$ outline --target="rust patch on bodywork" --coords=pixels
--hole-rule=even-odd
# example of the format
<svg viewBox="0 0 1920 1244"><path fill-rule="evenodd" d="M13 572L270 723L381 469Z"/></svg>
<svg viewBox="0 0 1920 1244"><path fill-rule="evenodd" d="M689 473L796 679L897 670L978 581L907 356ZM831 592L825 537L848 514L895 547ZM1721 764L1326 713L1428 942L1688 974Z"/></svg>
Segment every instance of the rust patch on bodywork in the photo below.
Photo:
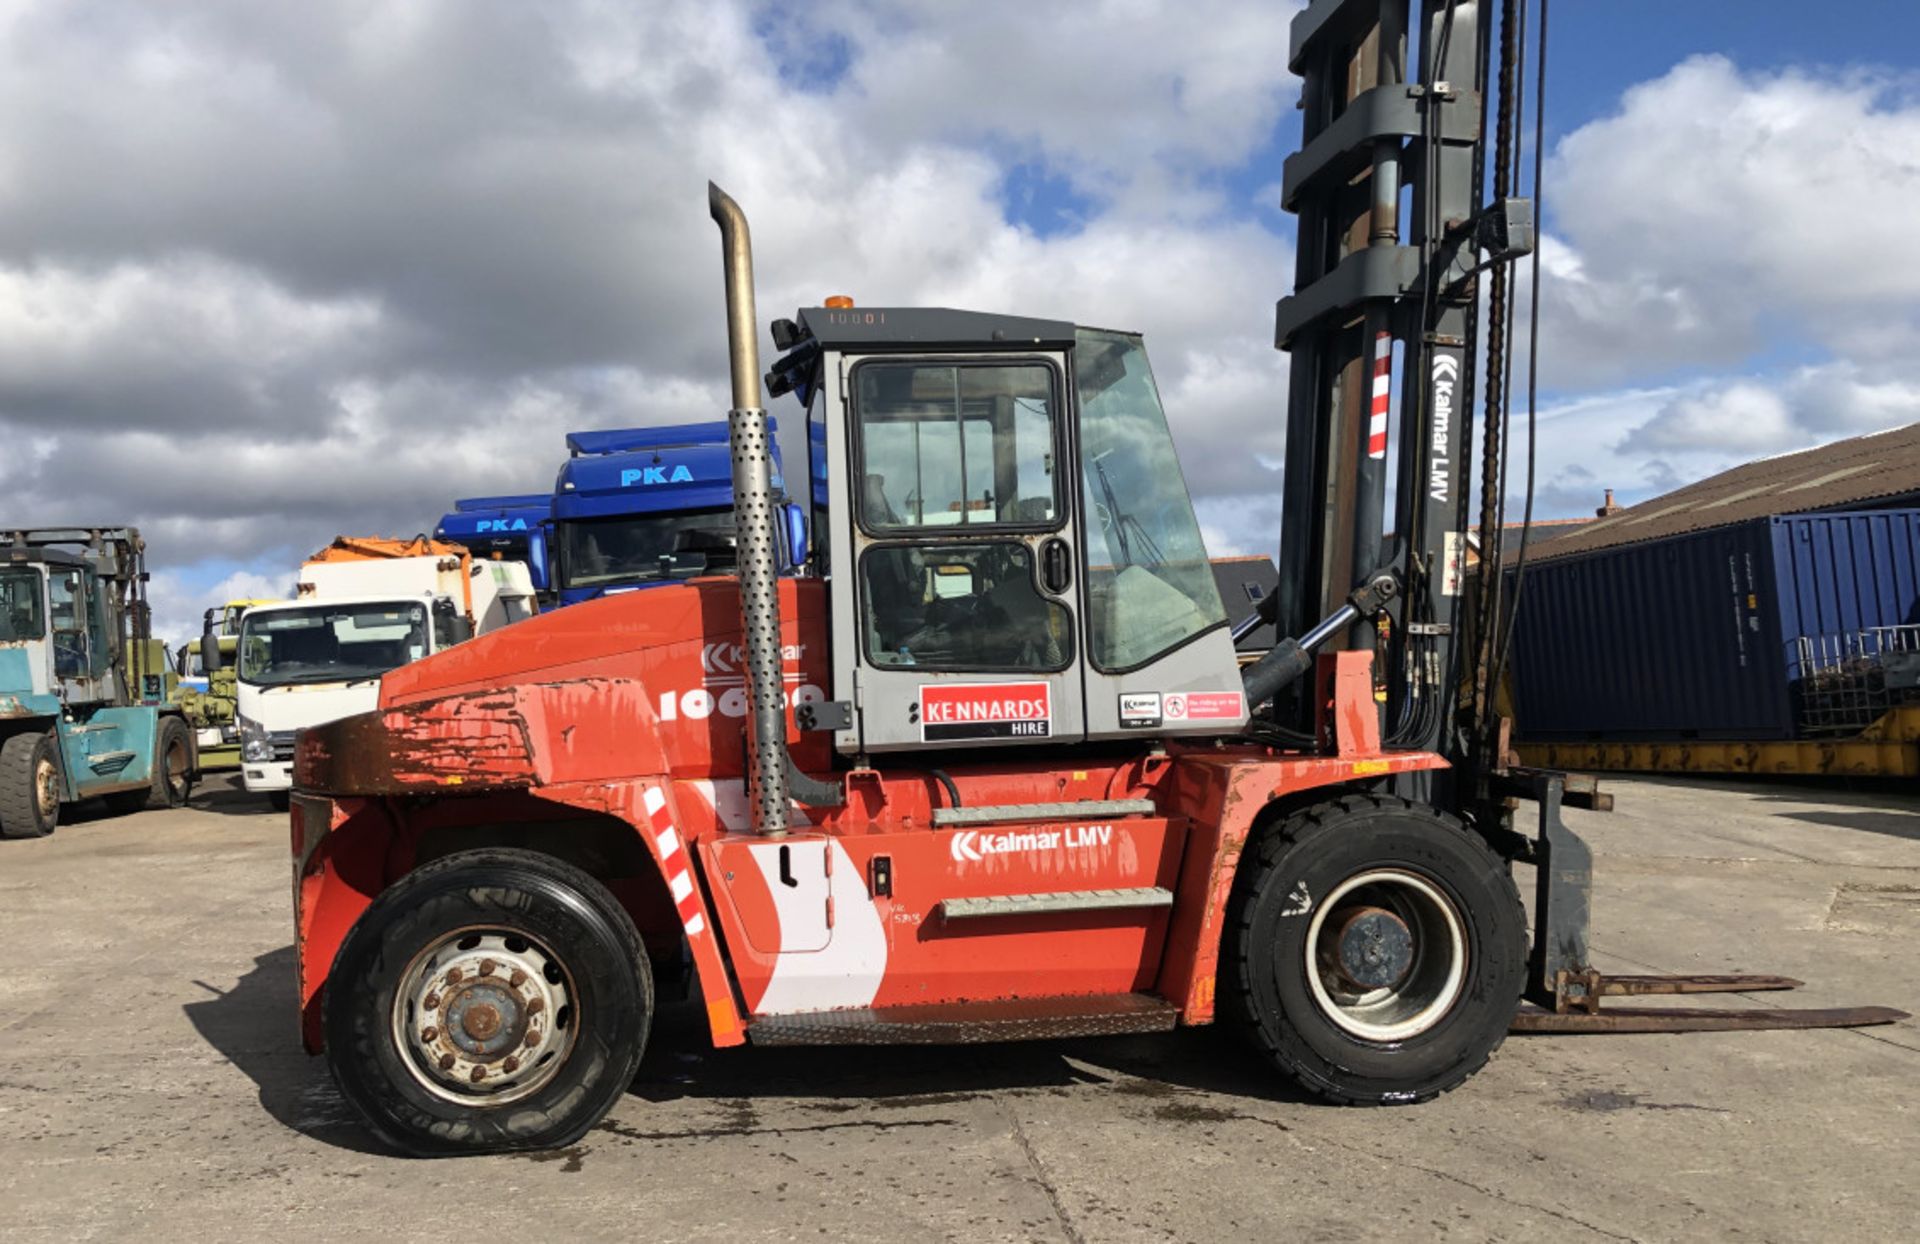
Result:
<svg viewBox="0 0 1920 1244"><path fill-rule="evenodd" d="M642 686L627 679L581 679L462 693L364 714L303 731L296 754L295 783L300 789L336 795L366 795L520 789L560 782L625 778L662 771L658 735Z"/></svg>

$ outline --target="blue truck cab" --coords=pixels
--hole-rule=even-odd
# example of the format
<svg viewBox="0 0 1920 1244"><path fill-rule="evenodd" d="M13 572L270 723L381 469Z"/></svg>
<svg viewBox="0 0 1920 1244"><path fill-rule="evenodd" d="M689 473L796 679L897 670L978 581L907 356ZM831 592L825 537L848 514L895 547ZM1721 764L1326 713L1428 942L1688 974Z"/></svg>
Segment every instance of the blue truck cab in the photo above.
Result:
<svg viewBox="0 0 1920 1244"><path fill-rule="evenodd" d="M198 765L193 733L180 710L169 702L162 648L148 636L143 541L132 527L0 531L0 836L39 837L56 829L62 805L100 796L114 812L185 803Z"/></svg>
<svg viewBox="0 0 1920 1244"><path fill-rule="evenodd" d="M518 561L528 565L534 588L544 596L550 589L551 561L548 544L548 529L554 501L549 494L525 494L469 498L455 501L453 511L443 516L435 528L435 538L464 545L476 560Z"/></svg>
<svg viewBox="0 0 1920 1244"><path fill-rule="evenodd" d="M552 500L554 576L560 606L608 595L708 575L733 573L736 567L730 451L726 421L656 427L573 432L565 438L570 454L559 471ZM805 561L805 521L799 507L783 504L786 571ZM773 446L774 489L784 496L778 443Z"/></svg>

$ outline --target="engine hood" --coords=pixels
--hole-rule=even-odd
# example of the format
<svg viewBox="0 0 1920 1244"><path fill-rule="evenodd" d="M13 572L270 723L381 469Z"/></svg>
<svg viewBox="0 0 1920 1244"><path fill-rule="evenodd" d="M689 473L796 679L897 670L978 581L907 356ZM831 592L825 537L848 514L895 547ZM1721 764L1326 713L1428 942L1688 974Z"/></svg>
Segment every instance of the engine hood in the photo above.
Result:
<svg viewBox="0 0 1920 1244"><path fill-rule="evenodd" d="M744 770L743 739L748 703L736 580L717 578L604 598L516 623L389 672L382 682L378 711L303 735L302 783L341 794L453 785L470 794L491 785L538 785L590 775L597 781L665 772L686 776L740 776ZM831 680L825 625L826 587L816 580L784 580L781 584L785 687L790 700L824 699ZM794 730L789 717L789 742L804 765L829 766L830 739Z"/></svg>

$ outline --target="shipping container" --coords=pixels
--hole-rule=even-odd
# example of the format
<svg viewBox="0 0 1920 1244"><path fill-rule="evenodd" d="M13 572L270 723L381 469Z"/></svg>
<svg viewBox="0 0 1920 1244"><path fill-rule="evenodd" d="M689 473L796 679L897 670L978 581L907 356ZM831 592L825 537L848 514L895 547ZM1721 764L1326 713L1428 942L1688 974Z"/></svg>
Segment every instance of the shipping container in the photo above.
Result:
<svg viewBox="0 0 1920 1244"><path fill-rule="evenodd" d="M1920 626L1920 509L1782 515L1546 561L1528 568L1513 657L1516 735L1526 741L1778 740L1803 736L1809 730L1814 668L1824 654L1856 652L1884 629Z"/></svg>

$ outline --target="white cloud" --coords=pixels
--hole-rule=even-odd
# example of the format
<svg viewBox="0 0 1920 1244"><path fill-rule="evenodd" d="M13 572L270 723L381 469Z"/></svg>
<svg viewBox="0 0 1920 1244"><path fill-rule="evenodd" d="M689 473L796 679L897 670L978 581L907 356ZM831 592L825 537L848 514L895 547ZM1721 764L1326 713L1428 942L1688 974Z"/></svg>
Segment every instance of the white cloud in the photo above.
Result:
<svg viewBox="0 0 1920 1244"><path fill-rule="evenodd" d="M1614 113L1579 126L1556 145L1547 166L1548 239L1543 253L1543 379L1564 387L1735 364L1772 348L1799 355L1823 349L1856 361L1903 357L1920 325L1920 263L1911 244L1910 214L1900 208L1920 196L1920 105L1910 80L1870 72L1744 71L1724 56L1691 57L1657 79L1629 88Z"/></svg>
<svg viewBox="0 0 1920 1244"><path fill-rule="evenodd" d="M1632 440L1639 445L1652 450L1709 449L1741 453L1762 453L1792 446L1799 437L1786 401L1776 390L1754 383L1743 383L1677 398L1634 432Z"/></svg>

